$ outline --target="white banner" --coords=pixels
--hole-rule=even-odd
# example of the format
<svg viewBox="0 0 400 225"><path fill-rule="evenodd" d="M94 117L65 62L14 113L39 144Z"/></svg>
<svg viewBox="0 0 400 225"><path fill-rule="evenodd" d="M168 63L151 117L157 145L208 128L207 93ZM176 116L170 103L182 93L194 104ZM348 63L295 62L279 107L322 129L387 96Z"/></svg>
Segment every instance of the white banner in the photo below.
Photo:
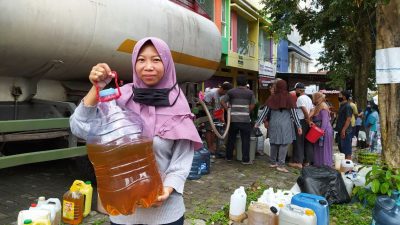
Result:
<svg viewBox="0 0 400 225"><path fill-rule="evenodd" d="M377 84L400 83L400 50L399 46L394 48L389 48L376 50L376 82Z"/></svg>
<svg viewBox="0 0 400 225"><path fill-rule="evenodd" d="M261 75L271 77L275 77L276 73L276 65L272 64L271 62L265 61L260 61L259 66L259 75Z"/></svg>

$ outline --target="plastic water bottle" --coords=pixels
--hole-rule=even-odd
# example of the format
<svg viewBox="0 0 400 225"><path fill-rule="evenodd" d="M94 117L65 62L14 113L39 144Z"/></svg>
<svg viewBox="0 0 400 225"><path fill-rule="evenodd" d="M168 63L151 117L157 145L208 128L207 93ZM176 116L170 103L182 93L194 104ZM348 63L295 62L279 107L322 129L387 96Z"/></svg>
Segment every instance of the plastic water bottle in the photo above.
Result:
<svg viewBox="0 0 400 225"><path fill-rule="evenodd" d="M46 201L46 200L44 196L41 196L38 198L37 207L39 207L47 202Z"/></svg>
<svg viewBox="0 0 400 225"><path fill-rule="evenodd" d="M194 154L191 169L190 171L187 179L192 180L196 180L201 178L202 172L201 167L203 160L202 161L202 156L200 152L201 151L195 151Z"/></svg>
<svg viewBox="0 0 400 225"><path fill-rule="evenodd" d="M61 203L59 199L57 198L50 198L46 200L46 204L49 205L53 205L56 211L55 219L54 220L52 224L55 225L56 225L60 224L61 220Z"/></svg>
<svg viewBox="0 0 400 225"><path fill-rule="evenodd" d="M374 225L398 225L400 221L400 197L396 200L390 197L386 196L379 196L376 201L374 209L372 214L373 220L371 224Z"/></svg>
<svg viewBox="0 0 400 225"><path fill-rule="evenodd" d="M50 215L50 220L52 225L56 225L60 224L61 218L61 207L60 200L56 198L50 198L48 201L44 196L40 196L38 199L38 200L37 204L31 204L30 210L45 210L49 211ZM35 221L32 222L35 223Z"/></svg>
<svg viewBox="0 0 400 225"><path fill-rule="evenodd" d="M209 174L210 172L210 167L211 155L207 148L204 147L199 150L199 151L201 155L201 159L202 159L200 167L201 167L201 173L202 175Z"/></svg>
<svg viewBox="0 0 400 225"><path fill-rule="evenodd" d="M18 215L17 221L17 225L24 225L24 222L29 219L32 225L34 221L43 221L45 225L46 224L51 224L50 217L50 213L48 210L32 208L33 209L25 210L21 210Z"/></svg>
<svg viewBox="0 0 400 225"><path fill-rule="evenodd" d="M87 141L88 156L94 167L97 180L97 188L102 204L109 215L128 215L134 213L137 206L145 207L151 207L157 200L157 196L162 194L163 189L161 177L159 173L153 149L153 143L152 139L142 135L143 127L143 122L138 114L121 108L117 105L115 100L121 96L116 73L114 75L116 88L111 88L98 92L98 112L96 118L92 121Z"/></svg>
<svg viewBox="0 0 400 225"><path fill-rule="evenodd" d="M231 220L239 222L244 219L245 215L245 211L247 196L246 194L243 186L242 186L237 189L234 192L231 196L230 200L229 217Z"/></svg>

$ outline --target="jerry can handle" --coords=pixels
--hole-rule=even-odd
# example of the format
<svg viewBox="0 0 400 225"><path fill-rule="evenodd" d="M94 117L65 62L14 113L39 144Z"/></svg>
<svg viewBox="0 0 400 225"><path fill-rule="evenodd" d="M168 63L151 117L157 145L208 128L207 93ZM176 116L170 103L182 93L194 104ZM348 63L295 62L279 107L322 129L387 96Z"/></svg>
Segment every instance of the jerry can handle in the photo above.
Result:
<svg viewBox="0 0 400 225"><path fill-rule="evenodd" d="M96 97L99 102L106 102L114 99L118 99L121 95L121 92L119 83L118 76L116 71L111 71L111 77L114 78L115 84L116 90L117 88L117 93L114 94L106 97L100 97L99 93L100 91L100 89L98 85L97 84L95 85L96 89Z"/></svg>

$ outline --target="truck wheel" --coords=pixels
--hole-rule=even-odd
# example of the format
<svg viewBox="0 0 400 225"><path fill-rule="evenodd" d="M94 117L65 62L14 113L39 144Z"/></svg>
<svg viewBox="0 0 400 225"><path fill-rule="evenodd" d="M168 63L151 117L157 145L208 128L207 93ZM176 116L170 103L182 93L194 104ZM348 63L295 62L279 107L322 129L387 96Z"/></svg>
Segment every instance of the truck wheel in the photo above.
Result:
<svg viewBox="0 0 400 225"><path fill-rule="evenodd" d="M93 166L87 156L83 156L81 157L77 157L72 159L73 161L74 162L70 164L70 170L74 177L81 180L86 181L91 181L92 185L96 183L96 179Z"/></svg>

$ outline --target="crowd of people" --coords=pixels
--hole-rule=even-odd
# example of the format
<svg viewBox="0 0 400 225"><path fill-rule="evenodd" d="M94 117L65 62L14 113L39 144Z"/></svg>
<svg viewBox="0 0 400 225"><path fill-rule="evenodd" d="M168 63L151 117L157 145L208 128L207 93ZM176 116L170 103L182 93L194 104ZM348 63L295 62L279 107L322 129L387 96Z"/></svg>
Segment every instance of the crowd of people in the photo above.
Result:
<svg viewBox="0 0 400 225"><path fill-rule="evenodd" d="M224 95L219 96L222 108L232 107L232 119L226 151L226 160L232 160L232 154L237 133L240 131L243 157L242 164L252 164L249 160L250 134L253 127L258 127L263 124L267 128L270 147L270 167L282 172L288 172L286 165L300 169L308 165L321 166L333 166L333 147L336 142L340 152L345 154L345 159L352 159L354 143L364 140L358 136L365 136L365 146L372 151L378 151L379 127L379 120L378 107L373 101L369 102L365 111L359 110L356 102L350 91L344 90L338 94L339 110L332 110L332 106L328 103L325 95L318 91L308 96L305 92L305 87L304 83L298 83L293 87L293 91L289 92L289 88L285 80L278 79L272 86L270 90L271 94L263 106L263 110L257 120L252 121L250 115L255 103L254 94L246 86L246 77L237 76L238 88L226 91ZM313 144L305 137L311 128L315 126L323 130L324 134ZM290 162L286 163L289 145L293 145L293 152Z"/></svg>

